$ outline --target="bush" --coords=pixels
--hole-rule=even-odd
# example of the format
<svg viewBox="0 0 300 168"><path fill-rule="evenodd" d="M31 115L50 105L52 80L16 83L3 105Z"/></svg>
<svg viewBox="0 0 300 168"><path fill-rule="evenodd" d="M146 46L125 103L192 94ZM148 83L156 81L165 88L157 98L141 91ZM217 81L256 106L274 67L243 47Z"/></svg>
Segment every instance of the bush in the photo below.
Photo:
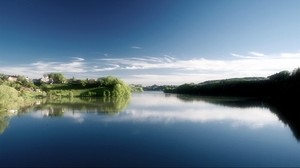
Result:
<svg viewBox="0 0 300 168"><path fill-rule="evenodd" d="M11 87L4 85L0 85L0 109L4 109L9 110L14 109L14 110L19 108L20 105L23 104L24 100L23 98L19 96L19 94L17 90Z"/></svg>

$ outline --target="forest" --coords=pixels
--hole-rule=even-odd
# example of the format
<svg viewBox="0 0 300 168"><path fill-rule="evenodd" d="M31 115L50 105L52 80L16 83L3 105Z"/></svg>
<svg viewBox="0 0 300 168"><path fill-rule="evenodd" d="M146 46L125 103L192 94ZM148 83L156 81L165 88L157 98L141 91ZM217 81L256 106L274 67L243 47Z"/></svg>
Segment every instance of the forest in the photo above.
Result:
<svg viewBox="0 0 300 168"><path fill-rule="evenodd" d="M300 95L300 86L299 88L300 80L300 67L291 72L287 71L282 71L274 74L266 78L262 77L256 77L234 78L230 79L218 80L207 81L197 84L192 83L190 84L185 84L175 87L171 88L167 88L163 91L166 93L172 93L187 94L203 96L221 96L244 97L273 97L292 96L296 96Z"/></svg>

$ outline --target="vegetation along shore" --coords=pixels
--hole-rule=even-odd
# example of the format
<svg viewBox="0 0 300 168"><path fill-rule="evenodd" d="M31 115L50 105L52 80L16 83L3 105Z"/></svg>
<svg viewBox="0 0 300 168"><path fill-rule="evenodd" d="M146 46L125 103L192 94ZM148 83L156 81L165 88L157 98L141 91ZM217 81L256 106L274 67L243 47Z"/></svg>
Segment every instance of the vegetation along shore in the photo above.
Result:
<svg viewBox="0 0 300 168"><path fill-rule="evenodd" d="M254 97L265 98L270 97L274 98L300 96L300 67L291 72L287 71L283 71L279 72L267 77L254 77L236 78L220 80L216 80L208 81L197 84L192 83L190 84L184 84L179 86L173 87L166 87L164 90L165 93L170 93L187 94L203 96L221 96L244 97Z"/></svg>
<svg viewBox="0 0 300 168"><path fill-rule="evenodd" d="M18 109L18 107L29 105L37 99L41 98L60 99L64 98L83 97L129 97L132 91L138 90L133 86L131 87L121 80L117 78L112 76L103 77L96 79L86 79L84 80L72 78L70 79L65 78L63 74L59 73L51 73L49 74L45 74L42 78L38 79L33 79L31 80L23 76L15 76L0 74L0 109L5 110Z"/></svg>

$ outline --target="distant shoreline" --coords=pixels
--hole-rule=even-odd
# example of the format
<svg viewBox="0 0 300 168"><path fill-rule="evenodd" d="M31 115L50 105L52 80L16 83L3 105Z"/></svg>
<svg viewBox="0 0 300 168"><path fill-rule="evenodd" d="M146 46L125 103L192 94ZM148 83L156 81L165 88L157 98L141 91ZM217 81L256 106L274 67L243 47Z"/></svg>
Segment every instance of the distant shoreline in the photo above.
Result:
<svg viewBox="0 0 300 168"><path fill-rule="evenodd" d="M258 77L244 78L236 78L220 80L208 81L202 83L196 84L184 84L176 87L170 88L165 88L164 93L170 93L187 94L201 96L209 96L242 97L256 97L260 98L275 97L300 96L300 68L297 68L293 72L283 71L272 75L267 78Z"/></svg>

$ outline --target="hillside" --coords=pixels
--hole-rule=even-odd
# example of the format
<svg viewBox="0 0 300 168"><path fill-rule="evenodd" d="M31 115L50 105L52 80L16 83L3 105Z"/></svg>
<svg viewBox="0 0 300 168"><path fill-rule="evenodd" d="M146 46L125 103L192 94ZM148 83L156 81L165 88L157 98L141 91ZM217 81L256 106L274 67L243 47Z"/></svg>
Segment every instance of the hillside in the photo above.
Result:
<svg viewBox="0 0 300 168"><path fill-rule="evenodd" d="M205 82L197 84L184 84L177 87L163 90L165 93L169 93L190 94L202 96L226 96L249 97L269 97L292 96L296 96L300 95L300 86L299 88L300 80L300 69L295 69L293 72L283 71L272 75L267 78L260 77L240 78L236 78L220 80L205 81Z"/></svg>

